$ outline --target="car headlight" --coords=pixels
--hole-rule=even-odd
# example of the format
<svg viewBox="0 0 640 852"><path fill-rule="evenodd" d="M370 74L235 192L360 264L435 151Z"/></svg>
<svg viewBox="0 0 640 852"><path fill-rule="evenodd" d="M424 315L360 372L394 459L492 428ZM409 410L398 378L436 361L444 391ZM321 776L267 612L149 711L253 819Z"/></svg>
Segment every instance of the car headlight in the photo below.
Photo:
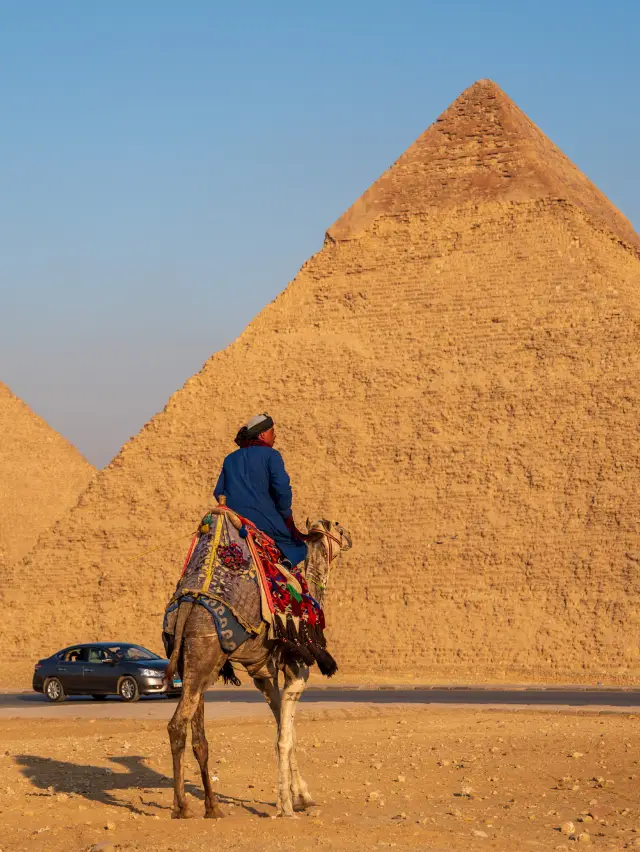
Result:
<svg viewBox="0 0 640 852"><path fill-rule="evenodd" d="M152 677L162 678L164 674L163 672L155 669L141 669L139 673L141 676Z"/></svg>

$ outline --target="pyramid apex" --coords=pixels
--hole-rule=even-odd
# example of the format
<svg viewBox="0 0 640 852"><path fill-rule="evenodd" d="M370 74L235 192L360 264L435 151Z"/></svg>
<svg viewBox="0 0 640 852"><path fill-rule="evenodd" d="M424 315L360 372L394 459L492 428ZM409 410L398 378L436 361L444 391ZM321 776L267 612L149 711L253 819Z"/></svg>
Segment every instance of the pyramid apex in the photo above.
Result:
<svg viewBox="0 0 640 852"><path fill-rule="evenodd" d="M490 90L495 90L500 92L504 92L499 85L489 78L483 78L476 81L464 91L467 92L471 90L477 89Z"/></svg>
<svg viewBox="0 0 640 852"><path fill-rule="evenodd" d="M368 229L378 217L439 212L451 208L495 202L525 202L548 198L562 199L577 206L625 242L640 249L640 240L630 223L567 157L549 139L492 79L481 79L470 85L373 185L329 228L328 235L334 240L353 239Z"/></svg>
<svg viewBox="0 0 640 852"><path fill-rule="evenodd" d="M95 471L78 450L36 413L4 383L0 381L0 430L3 445L0 459L0 563L11 564L23 556L36 542L39 535L56 521L73 504L92 478Z"/></svg>

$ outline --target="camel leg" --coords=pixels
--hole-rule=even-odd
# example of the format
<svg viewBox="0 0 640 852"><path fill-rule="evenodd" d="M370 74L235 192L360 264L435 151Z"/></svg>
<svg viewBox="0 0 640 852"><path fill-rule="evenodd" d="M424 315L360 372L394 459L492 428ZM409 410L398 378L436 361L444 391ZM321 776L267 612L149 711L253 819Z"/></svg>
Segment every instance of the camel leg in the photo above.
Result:
<svg viewBox="0 0 640 852"><path fill-rule="evenodd" d="M202 781L205 793L205 818L211 819L224 817L224 815L218 804L210 774L208 764L209 752L204 723L204 695L201 695L196 711L191 723L192 733L192 748L200 768Z"/></svg>
<svg viewBox="0 0 640 852"><path fill-rule="evenodd" d="M174 800L172 818L177 819L185 819L189 817L184 788L184 755L187 733L187 727L197 711L198 705L202 698L200 690L193 688L191 684L183 682L183 689L181 697L175 712L168 725L168 729L173 760L174 788Z"/></svg>
<svg viewBox="0 0 640 852"><path fill-rule="evenodd" d="M289 817L294 816L292 793L292 782L295 774L296 778L296 794L301 797L303 789L310 801L306 786L299 773L295 759L294 748L295 743L294 724L295 711L297 702L304 691L308 674L306 667L297 667L294 669L285 671L285 684L282 694L282 706L280 716L280 725L278 735L278 756L279 760L278 775L278 816ZM295 768L295 773L292 767L292 755Z"/></svg>
<svg viewBox="0 0 640 852"><path fill-rule="evenodd" d="M297 677L301 678L303 683L295 701L291 704L291 723L292 745L289 758L291 775L291 790L294 810L299 811L315 806L315 802L310 793L307 785L300 772L297 759L296 744L296 735L294 723L298 700L301 696L304 689L309 675L308 669L305 665L296 673Z"/></svg>
<svg viewBox="0 0 640 852"><path fill-rule="evenodd" d="M202 695L208 683L217 677L225 658L216 636L187 637L184 641L183 652L183 688L181 697L175 712L168 725L173 760L174 782L174 801L172 817L176 819L188 819L188 811L184 788L184 754L188 727L194 718L202 699Z"/></svg>
<svg viewBox="0 0 640 852"><path fill-rule="evenodd" d="M291 785L293 805L295 811L300 811L315 806L315 802L309 791L308 787L299 770L296 751L296 736L292 721L293 744L290 755ZM294 718L297 705L297 701L293 706L293 712Z"/></svg>
<svg viewBox="0 0 640 852"><path fill-rule="evenodd" d="M278 675L276 671L275 676L254 676L253 679L255 685L263 695L273 714L277 728L276 743L275 748L276 756L276 760L279 764L279 751L278 744L280 732L281 698L277 680Z"/></svg>
<svg viewBox="0 0 640 852"><path fill-rule="evenodd" d="M280 694L276 679L272 677L254 677L253 680L255 685L263 695L273 714L279 731L280 724L281 702Z"/></svg>

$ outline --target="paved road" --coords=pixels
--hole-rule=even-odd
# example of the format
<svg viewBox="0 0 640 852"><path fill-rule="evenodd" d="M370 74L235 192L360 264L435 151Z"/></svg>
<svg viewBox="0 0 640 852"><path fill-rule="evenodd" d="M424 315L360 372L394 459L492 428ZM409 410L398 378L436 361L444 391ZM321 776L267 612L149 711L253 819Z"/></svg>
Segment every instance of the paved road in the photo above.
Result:
<svg viewBox="0 0 640 852"><path fill-rule="evenodd" d="M365 705L419 705L467 707L606 711L640 713L640 689L550 688L435 687L427 688L389 688L311 687L306 690L301 706L301 711L340 708L354 708ZM31 718L85 717L94 718L170 718L177 701L158 697L147 698L133 704L126 704L115 697L99 703L88 697L71 697L61 704L52 704L42 696L32 692L0 694L0 718L18 717ZM255 689L222 687L208 691L205 697L208 718L257 715L266 717L269 713L261 695Z"/></svg>

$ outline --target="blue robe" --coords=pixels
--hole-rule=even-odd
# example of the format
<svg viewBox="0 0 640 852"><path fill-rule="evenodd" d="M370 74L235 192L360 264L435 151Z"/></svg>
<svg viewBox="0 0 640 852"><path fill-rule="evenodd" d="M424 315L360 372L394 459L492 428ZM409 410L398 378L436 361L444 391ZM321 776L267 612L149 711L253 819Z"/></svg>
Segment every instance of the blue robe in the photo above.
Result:
<svg viewBox="0 0 640 852"><path fill-rule="evenodd" d="M294 539L284 520L292 515L292 490L282 457L278 451L265 445L253 445L235 450L225 458L220 476L214 491L215 498L225 494L228 507L250 521L260 530L272 538L285 556L294 566L305 559L307 550L305 543Z"/></svg>

